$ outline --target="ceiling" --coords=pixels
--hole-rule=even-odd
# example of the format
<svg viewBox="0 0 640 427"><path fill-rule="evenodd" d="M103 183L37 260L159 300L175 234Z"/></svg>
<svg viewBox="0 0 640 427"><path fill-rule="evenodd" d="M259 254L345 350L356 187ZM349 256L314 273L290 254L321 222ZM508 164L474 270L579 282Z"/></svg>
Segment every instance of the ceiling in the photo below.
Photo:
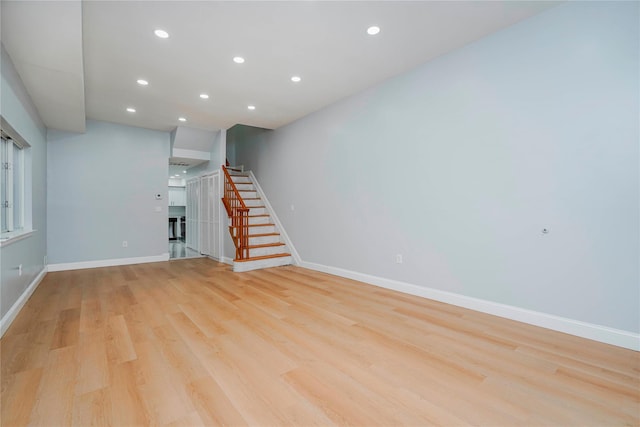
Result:
<svg viewBox="0 0 640 427"><path fill-rule="evenodd" d="M288 123L384 80L535 14L558 3L538 1L116 1L1 1L2 41L46 125L55 129L84 132L86 118L167 131L183 126L206 130L225 129L237 123L272 129ZM380 34L370 36L366 31L372 24L381 27ZM161 39L153 34L159 28L169 32L169 38ZM232 60L237 55L246 61L239 65ZM137 79L148 80L148 86L137 85ZM297 84L290 80L294 74L302 78ZM199 97L203 92L210 96L206 100ZM135 108L135 113L126 112L127 107Z"/></svg>

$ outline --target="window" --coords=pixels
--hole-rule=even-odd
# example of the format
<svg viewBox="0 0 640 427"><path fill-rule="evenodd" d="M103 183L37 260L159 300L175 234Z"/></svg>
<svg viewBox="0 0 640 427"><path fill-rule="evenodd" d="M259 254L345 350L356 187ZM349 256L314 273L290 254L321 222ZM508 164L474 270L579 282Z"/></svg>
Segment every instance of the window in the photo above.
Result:
<svg viewBox="0 0 640 427"><path fill-rule="evenodd" d="M12 138L3 131L0 131L1 140L0 151L0 213L1 233L20 231L24 228L24 209L25 195L24 186L25 152L26 144L21 143Z"/></svg>

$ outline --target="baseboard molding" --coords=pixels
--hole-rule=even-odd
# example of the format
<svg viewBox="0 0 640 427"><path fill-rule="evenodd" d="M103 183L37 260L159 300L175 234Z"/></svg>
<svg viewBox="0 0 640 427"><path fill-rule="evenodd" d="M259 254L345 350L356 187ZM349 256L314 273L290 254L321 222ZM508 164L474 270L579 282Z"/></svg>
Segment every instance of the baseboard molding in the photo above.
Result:
<svg viewBox="0 0 640 427"><path fill-rule="evenodd" d="M303 261L300 265L301 267L363 282L380 287L434 300L477 311L573 335L633 350L640 351L640 334L544 313L503 304L416 285L352 271Z"/></svg>
<svg viewBox="0 0 640 427"><path fill-rule="evenodd" d="M48 269L49 272L63 271L72 270L105 267L126 265L148 263L168 261L170 258L169 253L165 253L160 255L143 257L113 259L67 263L49 264Z"/></svg>
<svg viewBox="0 0 640 427"><path fill-rule="evenodd" d="M302 260L294 245L292 241L287 234L275 211L269 201L264 192L260 186L255 176L252 171L247 171L258 194L260 198L264 201L265 205L275 224L277 228L291 252L293 263L295 265L302 265Z"/></svg>
<svg viewBox="0 0 640 427"><path fill-rule="evenodd" d="M2 318L0 321L0 339L8 329L30 297L43 279L48 271L47 266L44 266L40 272L33 280L19 298Z"/></svg>
<svg viewBox="0 0 640 427"><path fill-rule="evenodd" d="M224 261L229 258L223 257L205 256L203 257L205 257L212 260L216 262L222 263L229 264L229 262ZM231 262L232 264L232 261Z"/></svg>
<svg viewBox="0 0 640 427"><path fill-rule="evenodd" d="M228 257L221 257L220 262L222 262L229 265L233 265L233 259Z"/></svg>

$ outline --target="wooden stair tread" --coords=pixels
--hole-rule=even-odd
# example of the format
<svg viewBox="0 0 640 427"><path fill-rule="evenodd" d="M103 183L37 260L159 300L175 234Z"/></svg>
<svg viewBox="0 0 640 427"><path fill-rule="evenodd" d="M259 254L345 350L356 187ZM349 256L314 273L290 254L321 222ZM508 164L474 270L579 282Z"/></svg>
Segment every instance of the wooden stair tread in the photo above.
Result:
<svg viewBox="0 0 640 427"><path fill-rule="evenodd" d="M246 206L246 208L250 210L251 209L256 209L263 208L267 209L266 208L265 206ZM238 217L241 215L231 215L231 217L235 216L239 216ZM241 209L239 208L233 208L236 209ZM251 216L250 214L249 216Z"/></svg>
<svg viewBox="0 0 640 427"><path fill-rule="evenodd" d="M246 236L250 238L253 237L262 237L275 236L279 236L280 234L281 233L274 232L272 233L268 233L254 234L250 234Z"/></svg>
<svg viewBox="0 0 640 427"><path fill-rule="evenodd" d="M272 267L291 264L292 258L286 243L282 242L281 235L277 230L271 214L267 209L255 186L249 174L228 170L225 176L225 187L230 179L237 187L233 186L235 193L232 199L237 197L239 203L245 207L240 209L236 208L227 209L228 216L232 219L231 223L244 223L242 231L244 234L242 239L233 235L239 232L233 226L228 226L236 247L236 254L250 255L252 251L254 255L244 259L234 259L233 272L243 272ZM273 227L271 232L255 227ZM252 220L246 220L240 218L255 218ZM254 209L264 209L258 213ZM225 201L225 207L231 204Z"/></svg>
<svg viewBox="0 0 640 427"><path fill-rule="evenodd" d="M240 260L234 258L234 262L245 262L262 260L267 259L278 258L291 256L291 254L287 253L283 253L279 254L275 254L262 256L252 257Z"/></svg>
<svg viewBox="0 0 640 427"><path fill-rule="evenodd" d="M279 242L276 243L262 244L247 246L248 249L255 249L271 247L284 246L285 246L285 243Z"/></svg>

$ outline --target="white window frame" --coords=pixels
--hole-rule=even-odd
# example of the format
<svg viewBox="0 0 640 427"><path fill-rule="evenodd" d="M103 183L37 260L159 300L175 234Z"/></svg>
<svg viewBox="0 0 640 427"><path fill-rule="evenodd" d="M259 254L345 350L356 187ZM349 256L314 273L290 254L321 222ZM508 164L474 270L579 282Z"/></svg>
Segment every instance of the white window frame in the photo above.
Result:
<svg viewBox="0 0 640 427"><path fill-rule="evenodd" d="M27 210L27 197L31 194L27 189L26 174L30 145L8 125L2 117L0 132L1 139L0 148L4 152L0 164L0 186L4 187L4 197L0 202L0 247L29 236L33 231L31 227L31 216Z"/></svg>
<svg viewBox="0 0 640 427"><path fill-rule="evenodd" d="M6 229L0 230L2 233L18 231L24 229L24 149L11 138L3 132L1 133L2 145L1 149L7 153L1 166L3 179L0 181L5 188L5 199L1 201L0 206L3 208L0 214L6 218L1 224L6 224ZM16 204L18 204L17 215L16 214Z"/></svg>

